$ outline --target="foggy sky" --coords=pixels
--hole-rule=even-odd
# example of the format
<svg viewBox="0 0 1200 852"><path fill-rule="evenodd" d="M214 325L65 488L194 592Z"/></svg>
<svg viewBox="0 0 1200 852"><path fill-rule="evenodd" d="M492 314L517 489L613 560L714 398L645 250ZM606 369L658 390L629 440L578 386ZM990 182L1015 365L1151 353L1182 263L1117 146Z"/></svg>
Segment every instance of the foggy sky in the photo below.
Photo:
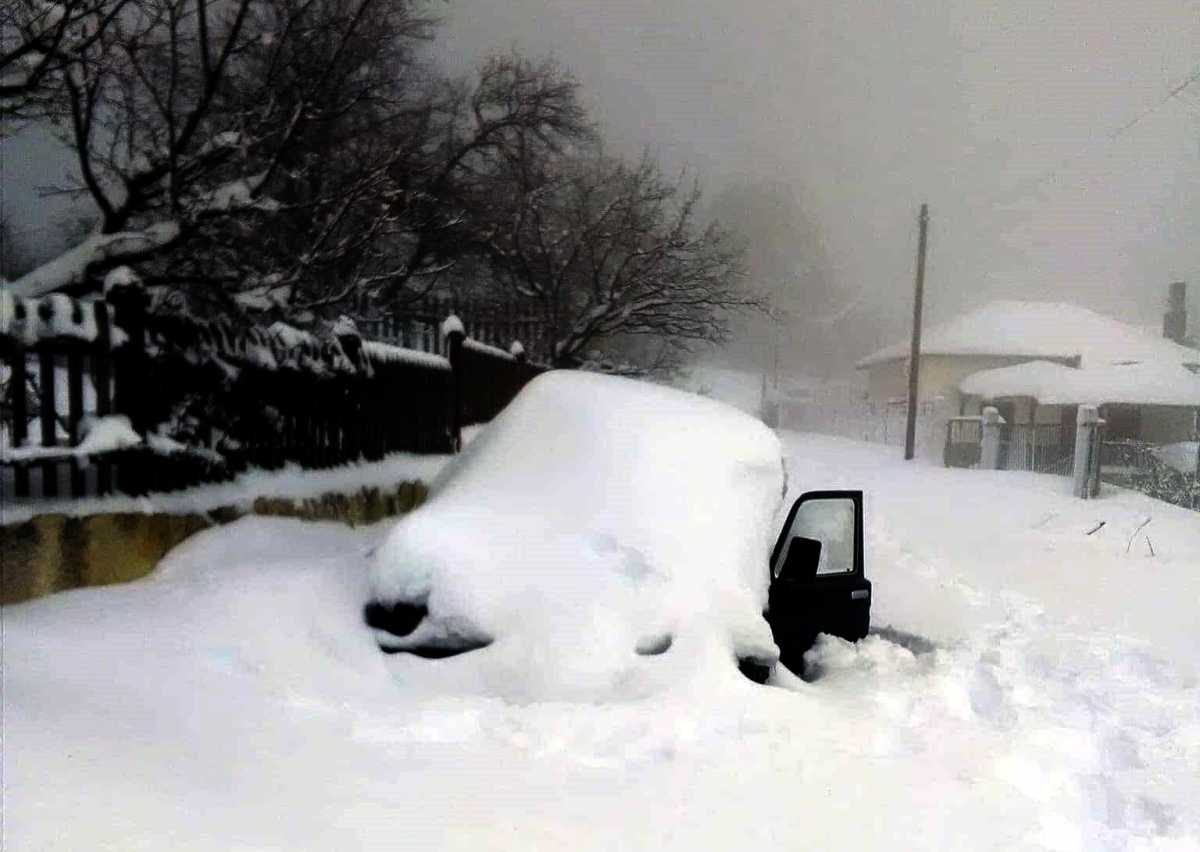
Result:
<svg viewBox="0 0 1200 852"><path fill-rule="evenodd" d="M823 239L835 286L852 308L837 320L851 338L868 316L887 338L858 343L866 351L904 334L910 317L917 205L928 200L932 211L926 318L934 322L995 297L1071 300L1144 325L1159 325L1168 281L1189 280L1194 311L1200 311L1200 85L1148 113L1168 91L1200 66L1200 0L1065 0L1011 3L964 0L800 2L791 0L449 0L433 8L446 19L436 49L450 65L465 70L482 52L515 47L533 54L553 54L576 73L613 149L632 154L649 145L671 169L688 163L713 194L738 181L777 181L794 193ZM36 211L29 185L57 177L62 161L47 170L44 149L26 140L8 141L3 148L4 207L19 225L36 228L45 217Z"/></svg>
<svg viewBox="0 0 1200 852"><path fill-rule="evenodd" d="M452 55L462 57L514 45L533 53L551 52L576 72L609 139L631 152L649 144L669 165L691 164L712 191L747 176L786 183L822 231L838 288L849 301L861 294L864 304L841 319L849 334L864 310L882 318L886 335L903 335L910 321L917 206L927 200L932 211L926 317L934 322L995 297L1073 300L1140 324L1159 325L1168 281L1190 280L1194 311L1200 301L1200 82L1113 138L1113 133L1160 102L1169 90L1200 67L1200 3L1183 0L1067 0L1009 3L963 0L803 2L796 0L449 0L445 34Z"/></svg>

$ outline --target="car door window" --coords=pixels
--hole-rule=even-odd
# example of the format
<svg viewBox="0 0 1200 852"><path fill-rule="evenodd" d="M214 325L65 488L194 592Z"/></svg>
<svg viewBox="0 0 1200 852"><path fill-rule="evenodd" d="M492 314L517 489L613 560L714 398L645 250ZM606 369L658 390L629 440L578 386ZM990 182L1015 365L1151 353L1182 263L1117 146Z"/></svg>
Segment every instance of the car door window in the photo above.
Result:
<svg viewBox="0 0 1200 852"><path fill-rule="evenodd" d="M799 506L787 535L787 542L798 536L820 541L822 546L816 575L840 574L853 572L855 565L855 505L853 500L844 498L820 498L805 501ZM773 576L779 577L787 552L786 545L781 551L772 570Z"/></svg>

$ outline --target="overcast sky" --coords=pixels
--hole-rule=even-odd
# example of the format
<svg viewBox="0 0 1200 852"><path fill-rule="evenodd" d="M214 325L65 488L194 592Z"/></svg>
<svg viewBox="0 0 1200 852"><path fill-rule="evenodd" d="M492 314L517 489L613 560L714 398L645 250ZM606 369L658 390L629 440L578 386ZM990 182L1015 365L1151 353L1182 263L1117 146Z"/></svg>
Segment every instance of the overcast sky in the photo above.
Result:
<svg viewBox="0 0 1200 852"><path fill-rule="evenodd" d="M513 47L535 54L552 53L574 70L613 147L630 152L650 145L669 166L691 165L713 193L744 178L778 181L795 194L826 242L836 284L848 300L865 297L841 322L852 324L861 311L886 318L887 334L904 334L911 306L916 207L927 200L932 209L927 318L935 321L996 296L1072 300L1144 324L1159 324L1168 281L1189 280L1196 309L1200 301L1200 81L1165 104L1167 92L1200 68L1200 0L1058 0L1051 2L848 0L450 0L434 7L447 21L436 49L461 68L485 51ZM38 225L29 184L47 179L39 144L21 139L4 145L4 209L20 223Z"/></svg>
<svg viewBox="0 0 1200 852"><path fill-rule="evenodd" d="M892 331L903 334L911 308L917 205L927 200L932 210L927 316L935 321L996 296L1072 300L1145 324L1159 324L1168 281L1183 278L1200 292L1200 83L1148 113L1173 87L1200 69L1200 2L1178 0L1064 0L1016 3L973 0L808 0L449 0L446 33L451 54L460 58L515 45L532 53L552 52L577 73L610 138L631 149L650 144L670 164L690 163L714 190L743 175L781 181L794 191L827 240L838 285L849 298L865 292L867 309L890 316Z"/></svg>

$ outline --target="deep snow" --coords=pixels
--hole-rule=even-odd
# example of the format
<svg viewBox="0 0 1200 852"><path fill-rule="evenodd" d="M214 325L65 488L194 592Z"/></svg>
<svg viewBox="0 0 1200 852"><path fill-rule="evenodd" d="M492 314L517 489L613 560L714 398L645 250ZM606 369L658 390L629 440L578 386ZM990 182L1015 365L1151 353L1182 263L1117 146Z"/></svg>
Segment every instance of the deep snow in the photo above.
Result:
<svg viewBox="0 0 1200 852"><path fill-rule="evenodd" d="M781 672L773 689L742 681L698 682L630 701L511 703L497 697L455 695L396 681L361 620L370 551L389 531L255 517L200 534L172 553L152 577L128 585L70 592L4 610L4 848L19 849L651 849L1200 849L1200 622L1200 524L1191 512L1113 489L1094 502L1071 499L1063 481L1039 475L938 469L898 460L898 450L812 435L784 434L792 490L856 486L867 489L867 573L875 583L874 635L856 645L824 640L811 656L822 676L808 684ZM448 661L420 661L434 671Z"/></svg>

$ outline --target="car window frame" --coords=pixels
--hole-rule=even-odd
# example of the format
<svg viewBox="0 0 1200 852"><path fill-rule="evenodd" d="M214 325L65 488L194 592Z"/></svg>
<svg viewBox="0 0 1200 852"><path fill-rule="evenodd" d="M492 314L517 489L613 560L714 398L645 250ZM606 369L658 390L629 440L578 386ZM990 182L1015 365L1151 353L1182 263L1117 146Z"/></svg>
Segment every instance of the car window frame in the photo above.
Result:
<svg viewBox="0 0 1200 852"><path fill-rule="evenodd" d="M864 543L863 508L864 498L862 490L816 490L804 492L794 501L782 526L767 566L768 581L772 583L782 579L774 577L774 567L791 538L790 533L797 514L801 506L806 502L817 500L848 499L852 501L854 508L854 544L853 567L851 571L817 574L812 582L819 582L836 579L840 580L864 576Z"/></svg>

